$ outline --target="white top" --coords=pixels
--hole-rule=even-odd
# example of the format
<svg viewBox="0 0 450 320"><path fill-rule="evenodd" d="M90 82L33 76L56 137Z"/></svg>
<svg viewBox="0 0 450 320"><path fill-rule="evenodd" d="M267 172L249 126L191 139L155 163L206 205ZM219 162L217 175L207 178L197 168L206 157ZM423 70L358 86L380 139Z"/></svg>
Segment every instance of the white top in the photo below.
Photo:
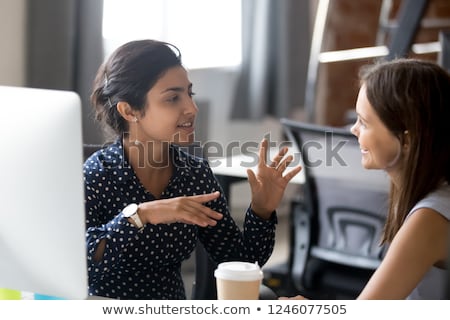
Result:
<svg viewBox="0 0 450 320"><path fill-rule="evenodd" d="M418 285L410 294L407 299L436 300L445 299L446 293L447 278L449 274L448 270L442 269L435 267L431 267L429 271L427 272ZM446 185L433 192L432 192L414 206L408 215L406 219L410 217L418 208L430 208L436 211L446 218L450 222L450 185Z"/></svg>

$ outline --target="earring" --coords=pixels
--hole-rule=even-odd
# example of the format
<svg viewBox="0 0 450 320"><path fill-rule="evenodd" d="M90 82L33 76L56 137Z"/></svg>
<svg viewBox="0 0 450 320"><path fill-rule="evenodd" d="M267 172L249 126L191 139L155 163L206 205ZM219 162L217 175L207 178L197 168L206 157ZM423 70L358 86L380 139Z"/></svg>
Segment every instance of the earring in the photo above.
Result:
<svg viewBox="0 0 450 320"><path fill-rule="evenodd" d="M141 143L137 138L137 130L136 132L136 138L134 142L134 145L139 145ZM139 119L135 116L133 120L135 124L136 123L137 125L138 120ZM137 126L136 127L137 129Z"/></svg>

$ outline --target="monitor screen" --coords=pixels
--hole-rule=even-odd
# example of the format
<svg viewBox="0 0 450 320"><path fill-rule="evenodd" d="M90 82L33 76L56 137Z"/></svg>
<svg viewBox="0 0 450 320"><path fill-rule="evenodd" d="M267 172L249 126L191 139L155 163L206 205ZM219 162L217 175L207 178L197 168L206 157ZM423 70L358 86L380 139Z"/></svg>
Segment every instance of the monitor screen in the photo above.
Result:
<svg viewBox="0 0 450 320"><path fill-rule="evenodd" d="M0 287L69 299L83 299L87 297L87 274L85 236L84 194L82 168L82 135L81 104L79 96L75 92L0 86L1 115L0 120L0 134L2 138L0 164Z"/></svg>

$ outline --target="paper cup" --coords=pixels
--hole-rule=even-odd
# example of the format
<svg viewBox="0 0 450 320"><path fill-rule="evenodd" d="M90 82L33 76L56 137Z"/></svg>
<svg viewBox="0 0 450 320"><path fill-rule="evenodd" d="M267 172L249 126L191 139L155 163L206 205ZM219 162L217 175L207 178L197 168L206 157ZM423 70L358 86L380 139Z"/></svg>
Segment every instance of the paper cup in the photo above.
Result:
<svg viewBox="0 0 450 320"><path fill-rule="evenodd" d="M263 277L263 273L257 263L251 263L245 262L233 261L219 264L214 274L216 278L217 288L217 294L218 300L258 300L259 296L259 291L261 283Z"/></svg>

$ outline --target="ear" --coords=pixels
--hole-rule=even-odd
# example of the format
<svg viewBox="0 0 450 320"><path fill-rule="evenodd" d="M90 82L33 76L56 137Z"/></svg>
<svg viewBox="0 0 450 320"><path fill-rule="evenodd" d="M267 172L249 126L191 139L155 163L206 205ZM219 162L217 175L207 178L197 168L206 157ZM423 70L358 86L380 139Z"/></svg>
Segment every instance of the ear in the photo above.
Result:
<svg viewBox="0 0 450 320"><path fill-rule="evenodd" d="M136 116L136 111L134 111L128 103L124 101L119 101L117 104L117 110L125 120L131 122L135 122Z"/></svg>
<svg viewBox="0 0 450 320"><path fill-rule="evenodd" d="M403 147L407 152L410 148L410 138L411 140L408 130L405 130L403 134Z"/></svg>

